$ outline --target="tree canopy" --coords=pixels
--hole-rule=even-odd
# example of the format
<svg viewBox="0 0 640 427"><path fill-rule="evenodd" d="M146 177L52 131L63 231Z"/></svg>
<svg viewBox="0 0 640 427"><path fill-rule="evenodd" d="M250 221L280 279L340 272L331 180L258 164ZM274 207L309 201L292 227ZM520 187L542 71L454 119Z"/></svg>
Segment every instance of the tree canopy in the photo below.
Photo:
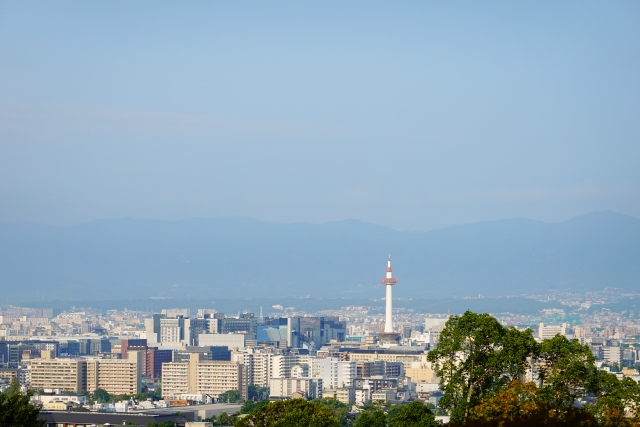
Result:
<svg viewBox="0 0 640 427"><path fill-rule="evenodd" d="M389 418L389 427L436 427L441 425L441 423L436 421L433 412L425 405L419 401L414 401L407 405L402 405L400 409L391 416Z"/></svg>
<svg viewBox="0 0 640 427"><path fill-rule="evenodd" d="M292 399L290 400L273 402L255 410L252 413L236 422L236 427L340 427L340 422L330 409L318 402L309 402L303 399Z"/></svg>
<svg viewBox="0 0 640 427"><path fill-rule="evenodd" d="M22 395L19 384L16 378L13 378L9 388L4 393L0 394L0 426L23 427L40 427L44 425L45 419L39 419L40 409L30 403L31 392Z"/></svg>
<svg viewBox="0 0 640 427"><path fill-rule="evenodd" d="M436 346L428 355L428 360L436 365L444 394L439 404L450 412L453 426L516 425L520 427L532 425L557 426L563 425L600 426L640 426L640 386L628 377L620 381L616 376L596 369L594 357L588 346L560 335L536 343L530 330L522 331L502 326L489 314L477 314L468 311L461 316L453 316L447 322ZM534 381L529 383L521 383L526 374Z"/></svg>
<svg viewBox="0 0 640 427"><path fill-rule="evenodd" d="M479 404L484 397L496 390L502 389L512 380L525 373L528 359L535 351L536 343L530 331L519 331L514 328L505 328L493 317L488 314L479 314L468 311L461 316L452 316L447 322L435 349L429 352L428 360L436 364L444 393L439 405L450 410L452 420L465 420L471 408Z"/></svg>
<svg viewBox="0 0 640 427"><path fill-rule="evenodd" d="M228 403L239 403L243 401L243 400L240 395L240 393L236 390L229 390L225 392L220 394L218 398L219 402Z"/></svg>

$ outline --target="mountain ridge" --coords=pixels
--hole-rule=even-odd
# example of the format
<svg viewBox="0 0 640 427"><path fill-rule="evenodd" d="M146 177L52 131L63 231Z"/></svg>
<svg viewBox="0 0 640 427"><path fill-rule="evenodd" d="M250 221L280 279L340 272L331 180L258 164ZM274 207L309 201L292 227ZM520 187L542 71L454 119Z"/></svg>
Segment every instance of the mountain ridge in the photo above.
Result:
<svg viewBox="0 0 640 427"><path fill-rule="evenodd" d="M60 298L102 299L119 295L140 298L155 296L197 295L222 297L333 296L378 296L384 293L377 281L384 274L386 253L393 253L394 275L401 281L394 289L395 295L425 298L476 295L511 295L569 288L588 290L610 287L637 289L640 275L640 219L612 212L595 212L553 224L521 218L463 224L427 231L396 231L389 227L353 220L332 221L323 224L267 222L245 217L199 218L170 221L127 218L99 220L68 226L53 226L24 222L0 222L0 285L4 291L0 301L4 303L27 297L54 295Z"/></svg>

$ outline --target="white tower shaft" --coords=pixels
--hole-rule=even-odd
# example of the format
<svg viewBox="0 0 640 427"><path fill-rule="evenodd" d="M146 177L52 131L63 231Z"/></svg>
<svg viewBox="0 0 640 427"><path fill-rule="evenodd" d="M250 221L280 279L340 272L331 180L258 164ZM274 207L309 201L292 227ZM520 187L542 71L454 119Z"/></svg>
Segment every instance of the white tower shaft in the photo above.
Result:
<svg viewBox="0 0 640 427"><path fill-rule="evenodd" d="M392 285L386 285L386 315L384 333L393 333L392 308Z"/></svg>

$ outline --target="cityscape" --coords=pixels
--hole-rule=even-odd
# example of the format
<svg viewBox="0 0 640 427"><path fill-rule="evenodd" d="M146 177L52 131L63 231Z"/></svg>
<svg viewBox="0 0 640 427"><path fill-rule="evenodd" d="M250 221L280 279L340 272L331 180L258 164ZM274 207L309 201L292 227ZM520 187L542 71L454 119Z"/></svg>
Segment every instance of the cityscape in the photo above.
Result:
<svg viewBox="0 0 640 427"><path fill-rule="evenodd" d="M640 16L640 1L414 1L154 1L0 1L0 427L640 427Z"/></svg>
<svg viewBox="0 0 640 427"><path fill-rule="evenodd" d="M290 311L284 314L281 306L268 307L264 312L223 313L221 309L201 308L194 312L187 308L162 309L160 313L128 310L99 310L89 307L68 311L58 309L5 306L0 314L0 391L5 392L16 381L24 392L32 389L31 401L47 412L83 410L106 415L138 414L164 421L178 407L187 420L200 421L236 413L245 401L333 398L354 412L371 402L398 404L421 400L436 410L443 395L437 368L426 356L437 344L451 313L420 313L411 309L393 308L392 286L402 286L393 276L390 256L385 276L380 281L385 288L384 312L377 306L350 306L311 313ZM568 293L545 296L561 302L562 309L542 309L537 315L519 315L506 312L493 314L502 325L531 330L536 340L550 339L559 335L589 347L598 370L640 382L640 312L632 310L617 312L597 306L625 299L639 298L640 294L606 289L581 295ZM450 416L441 414L435 420L448 421ZM525 298L544 299L542 294ZM534 379L534 370L525 374Z"/></svg>

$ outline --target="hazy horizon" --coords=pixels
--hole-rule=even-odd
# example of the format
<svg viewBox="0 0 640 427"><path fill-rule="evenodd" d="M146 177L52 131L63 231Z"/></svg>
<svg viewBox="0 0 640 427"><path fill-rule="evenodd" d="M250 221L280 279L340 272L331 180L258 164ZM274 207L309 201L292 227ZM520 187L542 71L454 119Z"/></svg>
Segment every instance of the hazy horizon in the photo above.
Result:
<svg viewBox="0 0 640 427"><path fill-rule="evenodd" d="M99 218L67 224L53 224L40 221L22 220L0 220L0 222L21 222L21 221L48 226L63 227L68 227L102 221L129 219L136 220L147 221L176 222L194 220L221 220L237 218L247 220L253 220L264 223L283 224L287 224L291 225L296 224L322 225L340 222L351 221L356 221L377 226L390 228L395 231L404 232L424 232L441 230L450 227L469 225L488 222L494 222L514 220L527 220L550 224L566 222L577 218L595 214L609 213L622 215L636 219L640 219L640 217L619 212L604 210L602 211L592 211L556 221L546 221L533 218L521 217L516 217L492 219L458 223L443 226L430 229L416 230L401 230L388 225L363 220L356 218L346 218L320 222L302 221L286 221L264 220L254 217L239 215L235 215L208 217L203 217L199 216L171 219L126 216L106 218Z"/></svg>

